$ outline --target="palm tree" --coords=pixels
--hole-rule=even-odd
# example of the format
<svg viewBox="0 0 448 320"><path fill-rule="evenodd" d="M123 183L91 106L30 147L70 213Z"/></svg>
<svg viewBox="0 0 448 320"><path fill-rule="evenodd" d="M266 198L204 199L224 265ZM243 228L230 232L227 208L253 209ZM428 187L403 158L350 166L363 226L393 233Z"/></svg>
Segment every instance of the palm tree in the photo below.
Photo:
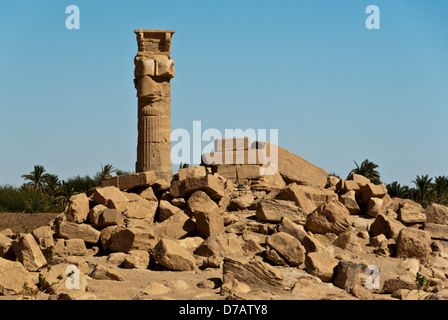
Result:
<svg viewBox="0 0 448 320"><path fill-rule="evenodd" d="M395 181L390 184L387 184L386 187L388 191L389 196L398 198L407 199L409 198L411 194L408 186L402 186L396 181Z"/></svg>
<svg viewBox="0 0 448 320"><path fill-rule="evenodd" d="M107 164L103 167L101 164L101 171L96 174L95 176L98 182L98 185L101 186L102 182L107 179L107 178L112 176L112 172L113 174L115 171L114 167L112 165L108 164Z"/></svg>
<svg viewBox="0 0 448 320"><path fill-rule="evenodd" d="M41 191L39 192L44 192L44 185L45 181L48 177L48 174L44 173L46 172L43 166L39 165L35 165L34 167L34 171L33 171L28 174L22 175L22 178L26 180L27 180L31 181L26 184L32 188L30 189Z"/></svg>
<svg viewBox="0 0 448 320"><path fill-rule="evenodd" d="M429 199L430 194L432 190L432 178L429 178L429 175L424 175L420 176L418 174L416 179L411 182L415 184L415 200L424 206L426 206Z"/></svg>
<svg viewBox="0 0 448 320"><path fill-rule="evenodd" d="M440 204L447 204L448 202L448 176L437 176L433 185L434 201Z"/></svg>
<svg viewBox="0 0 448 320"><path fill-rule="evenodd" d="M55 174L47 174L45 178L44 179L43 184L44 192L49 195L51 196L55 196L56 194L57 189L61 182L59 181L59 177Z"/></svg>
<svg viewBox="0 0 448 320"><path fill-rule="evenodd" d="M380 173L375 169L379 167L378 166L378 165L366 159L361 164L361 166L358 165L356 161L354 161L356 168L352 169L349 174L348 177L352 174L359 174L369 179L372 183L377 184L381 184L380 175Z"/></svg>

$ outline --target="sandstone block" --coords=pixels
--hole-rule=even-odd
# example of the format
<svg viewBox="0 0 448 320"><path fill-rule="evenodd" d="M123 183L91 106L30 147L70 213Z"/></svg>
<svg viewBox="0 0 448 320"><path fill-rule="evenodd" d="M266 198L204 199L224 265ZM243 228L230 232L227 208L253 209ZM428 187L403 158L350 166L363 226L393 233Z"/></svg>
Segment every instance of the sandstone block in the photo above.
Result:
<svg viewBox="0 0 448 320"><path fill-rule="evenodd" d="M12 246L12 244L13 240L10 238L2 234L0 234L0 258L10 259L11 260L15 260L14 253Z"/></svg>
<svg viewBox="0 0 448 320"><path fill-rule="evenodd" d="M194 253L200 256L209 257L213 256L220 257L230 257L228 256L236 257L243 256L246 252L242 249L244 245L243 240L234 234L221 233L219 234L213 235L208 238L198 246Z"/></svg>
<svg viewBox="0 0 448 320"><path fill-rule="evenodd" d="M67 207L65 211L65 214L67 218L67 221L71 222L80 223L84 222L87 218L90 210L90 202L88 198L85 193L81 193L73 196L70 199Z"/></svg>
<svg viewBox="0 0 448 320"><path fill-rule="evenodd" d="M383 214L379 214L376 218L374 222L370 225L369 232L374 236L378 235L383 234L388 238L397 239L399 233L405 226L400 222Z"/></svg>
<svg viewBox="0 0 448 320"><path fill-rule="evenodd" d="M430 235L431 239L444 240L448 240L448 225L437 224L431 223L426 223L424 226L424 231L425 231Z"/></svg>
<svg viewBox="0 0 448 320"><path fill-rule="evenodd" d="M414 228L403 228L400 232L397 239L397 257L411 258L414 257L420 260L421 263L424 263L428 261L431 251L431 239L428 233L422 230Z"/></svg>
<svg viewBox="0 0 448 320"><path fill-rule="evenodd" d="M46 249L50 248L54 246L54 241L53 237L54 233L50 226L43 226L35 229L34 229L32 233L35 239L39 245L41 249Z"/></svg>
<svg viewBox="0 0 448 320"><path fill-rule="evenodd" d="M223 151L242 150L248 150L250 145L250 138L246 137L244 138L220 139L215 139L214 142L215 151L219 152Z"/></svg>
<svg viewBox="0 0 448 320"><path fill-rule="evenodd" d="M194 166L190 167L184 168L179 169L178 173L179 177L179 180L185 180L188 178L202 178L206 176L206 170L204 166Z"/></svg>
<svg viewBox="0 0 448 320"><path fill-rule="evenodd" d="M318 251L316 252L311 252L307 254L305 260L305 264L307 272L319 278L324 282L330 282L334 275L334 268L338 265L339 261L337 259L322 251Z"/></svg>
<svg viewBox="0 0 448 320"><path fill-rule="evenodd" d="M124 268L131 269L147 269L149 265L150 261L150 256L148 252L149 251L141 250L132 250L124 257L122 265Z"/></svg>
<svg viewBox="0 0 448 320"><path fill-rule="evenodd" d="M362 249L361 250L361 245L359 241L359 239L356 235L349 231L348 231L341 233L338 237L333 243L336 246L354 253L361 253Z"/></svg>
<svg viewBox="0 0 448 320"><path fill-rule="evenodd" d="M190 271L195 269L196 263L194 258L189 251L188 251L176 242L175 240L164 239L160 240L154 248L153 254L155 261L170 270L179 271Z"/></svg>
<svg viewBox="0 0 448 320"><path fill-rule="evenodd" d="M426 215L428 224L429 223L444 224L448 224L448 207L439 204L433 203L425 209L424 214Z"/></svg>
<svg viewBox="0 0 448 320"><path fill-rule="evenodd" d="M361 213L360 207L359 206L356 200L356 192L355 190L351 190L340 196L340 197L339 201L347 208L351 215L357 215Z"/></svg>
<svg viewBox="0 0 448 320"><path fill-rule="evenodd" d="M223 265L223 284L230 283L235 280L248 286L253 290L258 290L269 293L271 294L283 289L283 278L281 274L277 269L258 259L254 258L250 259L244 258L233 258L225 257Z"/></svg>
<svg viewBox="0 0 448 320"><path fill-rule="evenodd" d="M260 166L256 165L237 165L236 170L237 175L237 179L256 179L261 178Z"/></svg>
<svg viewBox="0 0 448 320"><path fill-rule="evenodd" d="M301 242L302 242L304 238L307 234L303 226L293 222L289 219L285 217L283 217L280 222L278 229L279 232L283 232L287 233L291 235Z"/></svg>
<svg viewBox="0 0 448 320"><path fill-rule="evenodd" d="M257 218L263 221L274 222L279 222L284 216L293 222L301 224L304 224L306 220L306 214L294 204L294 202L286 200L270 199L262 199L258 204L256 215Z"/></svg>
<svg viewBox="0 0 448 320"><path fill-rule="evenodd" d="M201 190L205 192L213 199L221 199L225 195L224 182L218 178L218 176L209 174L204 177L198 178L187 178L185 181L185 190L188 195L198 190Z"/></svg>
<svg viewBox="0 0 448 320"><path fill-rule="evenodd" d="M217 234L224 231L224 221L220 213L218 205L212 200L210 198L205 192L198 190L192 194L187 203L188 207L193 214L196 220L196 226L199 234L205 238L207 238L213 234Z"/></svg>
<svg viewBox="0 0 448 320"><path fill-rule="evenodd" d="M23 265L28 271L36 271L43 266L47 264L47 261L44 256L39 246L31 234L26 234L11 243L15 254L17 258Z"/></svg>
<svg viewBox="0 0 448 320"><path fill-rule="evenodd" d="M127 204L123 213L124 216L130 219L143 219L151 223L154 221L154 220L158 205L158 203L154 201L150 201L146 199L142 199L138 201L130 202Z"/></svg>
<svg viewBox="0 0 448 320"><path fill-rule="evenodd" d="M398 220L405 224L409 224L422 223L426 222L426 216L423 212L423 210L418 208L418 207L407 204L405 204L398 209Z"/></svg>
<svg viewBox="0 0 448 320"><path fill-rule="evenodd" d="M169 201L163 200L162 199L159 203L159 205L157 217L160 221L163 221L169 218L174 215L174 214L180 210L181 209L176 206L172 205Z"/></svg>
<svg viewBox="0 0 448 320"><path fill-rule="evenodd" d="M0 257L0 295L8 295L19 294L23 292L23 287L26 282L31 289L33 282L31 275L27 270L20 262L7 260Z"/></svg>
<svg viewBox="0 0 448 320"><path fill-rule="evenodd" d="M321 205L314 211L309 215L306 221L305 228L308 232L309 231L316 233L331 233L340 234L346 230L352 223L350 213L343 204L336 200L332 200Z"/></svg>
<svg viewBox="0 0 448 320"><path fill-rule="evenodd" d="M110 187L98 188L93 191L92 197L96 204L100 204L112 209L116 209L121 212L124 210L129 201L122 193L119 188L111 186Z"/></svg>
<svg viewBox="0 0 448 320"><path fill-rule="evenodd" d="M61 221L55 224L55 230L56 236L66 239L83 239L85 242L94 244L98 242L101 232L95 229L91 226L86 224L79 224L68 222Z"/></svg>
<svg viewBox="0 0 448 320"><path fill-rule="evenodd" d="M304 262L305 258L305 249L299 241L299 240L288 234L283 232L278 232L266 238L266 244L271 248L278 252L282 258L283 258L292 266L297 266Z"/></svg>

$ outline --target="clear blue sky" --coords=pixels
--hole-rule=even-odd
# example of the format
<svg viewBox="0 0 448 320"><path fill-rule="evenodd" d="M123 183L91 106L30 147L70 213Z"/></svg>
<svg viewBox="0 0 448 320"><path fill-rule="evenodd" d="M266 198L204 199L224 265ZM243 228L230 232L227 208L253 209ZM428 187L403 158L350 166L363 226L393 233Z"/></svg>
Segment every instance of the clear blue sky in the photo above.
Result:
<svg viewBox="0 0 448 320"><path fill-rule="evenodd" d="M330 171L345 177L354 166L353 159L359 163L367 158L378 164L383 181L389 183L396 180L409 186L417 174L448 175L448 2L437 0L349 0L277 1L255 0L89 1L84 0L58 1L2 1L0 14L0 184L22 185L21 175L30 172L37 163L64 179L77 175L92 175L107 163L124 170L134 170L136 158L137 124L137 101L133 81L133 60L138 50L133 29L175 29L171 56L176 62L176 75L172 82L172 129L183 128L191 131L193 120L202 121L202 128L279 129L279 145ZM380 30L369 30L365 27L366 7L372 3L380 8ZM72 3L80 8L80 30L67 30L65 8Z"/></svg>

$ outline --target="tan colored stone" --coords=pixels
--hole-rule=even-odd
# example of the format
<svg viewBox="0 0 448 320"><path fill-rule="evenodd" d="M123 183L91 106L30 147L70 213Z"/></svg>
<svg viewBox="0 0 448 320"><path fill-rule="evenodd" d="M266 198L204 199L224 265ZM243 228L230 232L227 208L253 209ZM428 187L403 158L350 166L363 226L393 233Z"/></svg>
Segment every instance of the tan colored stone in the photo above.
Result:
<svg viewBox="0 0 448 320"><path fill-rule="evenodd" d="M280 255L283 258L292 266L297 266L304 262L305 258L305 249L299 241L299 240L288 234L283 232L278 232L266 238L266 244L271 248L277 251Z"/></svg>
<svg viewBox="0 0 448 320"><path fill-rule="evenodd" d="M423 212L423 210L418 208L418 207L407 204L405 204L401 206L400 207L397 213L398 213L398 220L405 224L409 224L422 223L426 222L426 216Z"/></svg>
<svg viewBox="0 0 448 320"><path fill-rule="evenodd" d="M260 166L256 165L237 165L236 170L237 175L237 179L257 179L261 178Z"/></svg>
<svg viewBox="0 0 448 320"><path fill-rule="evenodd" d="M360 244L359 239L356 235L349 231L348 231L341 233L338 237L333 243L333 245L337 246L345 250L347 250L354 253L361 253L362 249Z"/></svg>
<svg viewBox="0 0 448 320"><path fill-rule="evenodd" d="M432 239L443 240L448 240L448 225L437 224L431 223L425 223L424 227L424 231L426 231Z"/></svg>
<svg viewBox="0 0 448 320"><path fill-rule="evenodd" d="M337 266L339 262L337 259L322 251L315 252L311 252L307 254L305 260L305 264L307 272L319 278L324 282L329 282L333 279L334 271L335 267Z"/></svg>
<svg viewBox="0 0 448 320"><path fill-rule="evenodd" d="M205 192L213 199L220 199L225 195L224 183L215 175L208 174L204 177L196 178L187 178L185 181L185 190L188 195L198 190L201 190ZM171 188L170 191L171 193Z"/></svg>
<svg viewBox="0 0 448 320"><path fill-rule="evenodd" d="M244 258L233 258L225 257L223 265L223 283L226 284L235 280L248 286L253 290L258 290L269 293L273 293L281 291L283 288L283 278L280 272L275 268L264 262L259 259L254 258L250 259Z"/></svg>
<svg viewBox="0 0 448 320"><path fill-rule="evenodd" d="M32 233L35 239L39 245L41 249L45 249L50 248L54 246L54 241L53 237L54 233L50 226L43 226L35 229L34 229Z"/></svg>
<svg viewBox="0 0 448 320"><path fill-rule="evenodd" d="M10 259L11 260L15 260L14 252L12 246L12 239L2 234L0 234L0 258Z"/></svg>
<svg viewBox="0 0 448 320"><path fill-rule="evenodd" d="M426 215L428 224L429 223L444 224L448 224L448 207L439 204L433 203L425 209L424 214Z"/></svg>
<svg viewBox="0 0 448 320"><path fill-rule="evenodd" d="M248 150L250 145L250 138L246 137L242 138L220 139L215 139L214 142L215 151L218 152L230 150Z"/></svg>
<svg viewBox="0 0 448 320"><path fill-rule="evenodd" d="M117 187L109 186L111 187L98 188L93 191L92 196L93 200L98 204L101 204L107 207L107 208L116 209L121 212L124 210L129 202L128 200Z"/></svg>
<svg viewBox="0 0 448 320"><path fill-rule="evenodd" d="M65 214L67 218L67 221L71 222L80 223L84 222L87 218L90 210L90 202L88 198L85 193L81 193L70 197L68 205L65 211Z"/></svg>
<svg viewBox="0 0 448 320"><path fill-rule="evenodd" d="M222 257L238 257L242 256L246 253L243 249L244 244L243 240L234 234L222 233L208 237L205 241L200 244L194 252L197 255L207 257L213 256Z"/></svg>
<svg viewBox="0 0 448 320"><path fill-rule="evenodd" d="M178 173L179 177L179 180L185 180L188 178L202 178L206 176L206 172L205 167L201 166L193 166L191 167L183 168L179 169Z"/></svg>
<svg viewBox="0 0 448 320"><path fill-rule="evenodd" d="M47 264L47 261L44 256L39 246L31 234L26 234L11 243L15 254L17 258L24 266L28 271L36 271L43 266Z"/></svg>
<svg viewBox="0 0 448 320"><path fill-rule="evenodd" d="M165 200L161 200L159 203L159 205L157 217L160 221L163 221L169 218L174 215L174 214L180 210L181 209L173 205L169 202Z"/></svg>
<svg viewBox="0 0 448 320"><path fill-rule="evenodd" d="M16 261L7 260L0 257L0 295L6 296L23 293L23 287L25 283L27 284L30 289L33 289L33 280L30 274L20 262Z"/></svg>
<svg viewBox="0 0 448 320"><path fill-rule="evenodd" d="M405 226L400 222L394 219L383 214L379 214L376 218L374 222L370 225L369 232L374 236L378 235L383 234L388 238L397 239L399 233Z"/></svg>
<svg viewBox="0 0 448 320"><path fill-rule="evenodd" d="M188 251L176 242L175 240L164 239L160 240L154 248L153 255L155 261L170 270L179 271L190 271L195 269L196 263L194 258L189 251Z"/></svg>
<svg viewBox="0 0 448 320"><path fill-rule="evenodd" d="M150 256L148 252L149 251L141 250L132 250L128 252L128 253L124 258L122 265L124 268L131 269L147 269L150 262Z"/></svg>
<svg viewBox="0 0 448 320"><path fill-rule="evenodd" d="M428 233L422 230L414 228L403 228L400 232L397 239L397 257L411 258L414 257L419 259L421 263L426 263L429 259L430 253L432 252L431 247L431 239Z"/></svg>
<svg viewBox="0 0 448 320"><path fill-rule="evenodd" d="M153 222L156 214L158 203L154 201L150 201L146 199L142 199L138 201L130 202L126 205L124 212L123 210L123 215L130 219L143 219L149 222Z"/></svg>
<svg viewBox="0 0 448 320"><path fill-rule="evenodd" d="M357 215L361 213L361 211L359 206L356 200L356 192L355 190L351 190L345 193L346 194L341 195L339 201L347 208L351 215Z"/></svg>
<svg viewBox="0 0 448 320"><path fill-rule="evenodd" d="M321 205L314 211L309 215L306 221L305 228L308 232L309 231L316 233L332 233L339 234L345 231L352 223L350 213L343 204L336 200L332 200Z"/></svg>
<svg viewBox="0 0 448 320"><path fill-rule="evenodd" d="M294 204L294 202L286 200L270 199L263 199L258 203L258 207L256 213L256 217L262 221L275 222L279 222L284 216L293 222L301 224L304 224L306 220L306 213L304 212Z"/></svg>
<svg viewBox="0 0 448 320"><path fill-rule="evenodd" d="M86 248L84 240L80 239L66 239L65 242L64 251L66 255L73 256L82 256L86 254L87 252L87 248Z"/></svg>
<svg viewBox="0 0 448 320"><path fill-rule="evenodd" d="M55 230L56 236L66 239L83 239L85 242L94 244L98 242L101 232L95 229L91 226L86 224L79 224L68 222L64 222L62 221L55 224Z"/></svg>

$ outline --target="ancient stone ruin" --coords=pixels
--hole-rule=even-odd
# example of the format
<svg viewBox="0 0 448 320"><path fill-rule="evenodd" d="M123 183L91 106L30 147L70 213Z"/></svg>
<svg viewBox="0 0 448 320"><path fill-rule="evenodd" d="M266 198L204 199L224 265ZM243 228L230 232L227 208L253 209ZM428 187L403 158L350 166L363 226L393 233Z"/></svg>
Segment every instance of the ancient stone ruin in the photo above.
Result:
<svg viewBox="0 0 448 320"><path fill-rule="evenodd" d="M384 184L374 185L368 178L354 174L344 180L328 175L327 171L278 146L245 138L216 140L214 153L205 154L201 165L179 169L172 177L170 155L170 80L174 75L173 62L170 58L171 37L174 31L136 30L139 48L135 63L135 72L139 111L139 135L136 173L108 178L103 185L72 197L65 211L47 226L42 226L29 233L15 234L9 229L0 231L0 295L17 297L47 299L347 299L377 300L448 299L448 208L437 204L424 208L413 201L390 197ZM76 271L77 286L67 286L59 277L70 279L68 270ZM276 171L267 175L262 169L271 164L273 154L276 158Z"/></svg>
<svg viewBox="0 0 448 320"><path fill-rule="evenodd" d="M135 30L137 36L138 52L135 58L135 84L138 100L138 138L136 172L154 171L159 178L170 181L172 176L171 159L171 86L170 81L174 76L174 60L171 60L170 54L172 37L174 30L148 30L139 29Z"/></svg>

